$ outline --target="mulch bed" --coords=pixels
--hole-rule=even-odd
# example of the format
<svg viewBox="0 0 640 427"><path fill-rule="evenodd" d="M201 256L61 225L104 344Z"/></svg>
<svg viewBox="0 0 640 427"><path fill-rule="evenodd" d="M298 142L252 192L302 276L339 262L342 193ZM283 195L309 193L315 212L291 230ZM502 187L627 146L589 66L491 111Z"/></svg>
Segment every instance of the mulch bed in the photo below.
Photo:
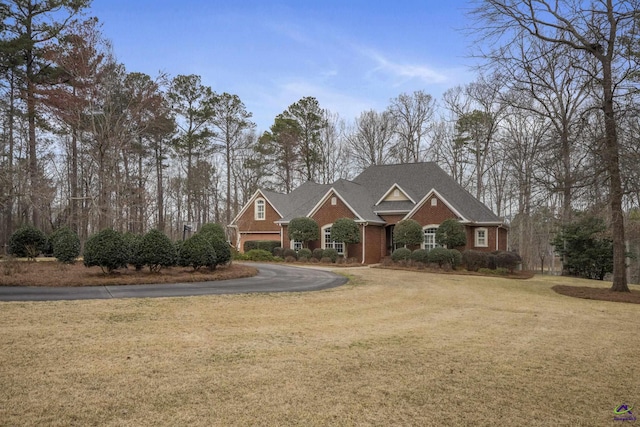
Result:
<svg viewBox="0 0 640 427"><path fill-rule="evenodd" d="M30 262L13 261L9 262L0 262L0 286L43 286L48 287L77 286L103 286L197 282L211 281L231 279L255 276L258 270L251 266L234 263L228 266L222 266L213 271L203 268L197 271L190 268L175 267L163 269L159 272L151 272L147 269L137 271L132 268L119 269L110 274L103 273L99 267L84 267L80 261L70 265L64 265L54 261L44 262Z"/></svg>
<svg viewBox="0 0 640 427"><path fill-rule="evenodd" d="M580 287L563 285L556 285L551 288L556 292L563 295L577 298L617 302L623 302L627 303L640 304L640 291L632 290L629 292L615 292L605 288Z"/></svg>

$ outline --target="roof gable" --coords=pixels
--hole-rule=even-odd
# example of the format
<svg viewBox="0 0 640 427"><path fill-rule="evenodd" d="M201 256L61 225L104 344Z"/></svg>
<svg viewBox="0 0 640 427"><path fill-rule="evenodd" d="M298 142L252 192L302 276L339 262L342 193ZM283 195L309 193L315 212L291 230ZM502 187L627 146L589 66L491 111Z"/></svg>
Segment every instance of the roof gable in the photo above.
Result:
<svg viewBox="0 0 640 427"><path fill-rule="evenodd" d="M253 205L258 198L263 198L275 211L282 218L282 214L278 207L270 200L278 197L273 195L282 195L278 193L264 191L262 190L257 190L248 201L241 210L234 218L229 225L237 224L237 220L243 215L244 215L249 208Z"/></svg>
<svg viewBox="0 0 640 427"><path fill-rule="evenodd" d="M410 201L415 204L415 200L414 200L395 182L384 195L376 202L376 206L380 205L383 202L397 202Z"/></svg>
<svg viewBox="0 0 640 427"><path fill-rule="evenodd" d="M420 202L416 204L414 208L403 218L408 219L412 217L415 213L419 211L424 204L433 196L437 197L437 199L445 204L453 214L460 218L462 223L466 223L471 222L466 218L440 194L434 189L431 189L423 198Z"/></svg>
<svg viewBox="0 0 640 427"><path fill-rule="evenodd" d="M340 199L344 204L354 215L358 220L363 221L363 219L353 207L342 197L338 191L337 192L332 186L314 207L306 216L311 217L332 197L336 197Z"/></svg>

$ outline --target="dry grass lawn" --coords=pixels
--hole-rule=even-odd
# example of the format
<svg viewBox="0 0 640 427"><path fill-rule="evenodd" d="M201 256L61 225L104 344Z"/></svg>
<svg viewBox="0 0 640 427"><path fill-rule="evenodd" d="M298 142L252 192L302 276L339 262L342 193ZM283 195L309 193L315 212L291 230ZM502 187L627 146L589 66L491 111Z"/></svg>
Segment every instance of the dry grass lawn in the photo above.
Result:
<svg viewBox="0 0 640 427"><path fill-rule="evenodd" d="M538 277L528 280L443 275L374 269L348 269L353 282L340 288L309 293L30 303L0 303L0 355L0 425L108 426L211 425L415 425L422 426L467 425L590 426L615 425L613 410L618 404L640 404L640 305L577 299L559 295L550 289L555 284L595 285L586 281L554 277Z"/></svg>

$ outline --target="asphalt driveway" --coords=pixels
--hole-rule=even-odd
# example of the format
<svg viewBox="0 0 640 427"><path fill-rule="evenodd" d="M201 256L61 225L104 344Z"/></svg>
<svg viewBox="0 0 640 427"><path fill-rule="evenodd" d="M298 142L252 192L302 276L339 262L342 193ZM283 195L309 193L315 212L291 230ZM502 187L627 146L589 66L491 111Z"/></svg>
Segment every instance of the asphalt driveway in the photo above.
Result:
<svg viewBox="0 0 640 427"><path fill-rule="evenodd" d="M272 264L252 264L260 271L255 277L207 282L164 284L105 286L69 287L0 287L0 301L41 301L128 298L170 297L222 294L289 292L315 291L340 286L346 283L348 279L329 271Z"/></svg>

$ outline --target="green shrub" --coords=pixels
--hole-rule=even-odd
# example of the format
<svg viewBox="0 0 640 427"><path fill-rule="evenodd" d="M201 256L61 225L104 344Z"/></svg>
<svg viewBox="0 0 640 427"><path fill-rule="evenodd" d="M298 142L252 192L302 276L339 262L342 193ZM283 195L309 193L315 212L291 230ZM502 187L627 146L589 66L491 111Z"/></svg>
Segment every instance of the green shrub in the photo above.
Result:
<svg viewBox="0 0 640 427"><path fill-rule="evenodd" d="M311 258L312 254L311 250L307 248L303 248L299 250L297 255L299 260L307 260Z"/></svg>
<svg viewBox="0 0 640 427"><path fill-rule="evenodd" d="M330 264L334 262L330 257L322 257L320 261L322 263L326 264Z"/></svg>
<svg viewBox="0 0 640 427"><path fill-rule="evenodd" d="M466 234L464 226L456 219L447 219L441 223L436 232L435 240L437 244L444 246L451 249L452 249L466 245Z"/></svg>
<svg viewBox="0 0 640 427"><path fill-rule="evenodd" d="M253 249L245 253L245 255L247 260L254 261L273 261L274 259L273 255L268 251L261 249Z"/></svg>
<svg viewBox="0 0 640 427"><path fill-rule="evenodd" d="M410 258L412 261L424 263L426 264L428 261L428 253L430 252L424 249L415 249L411 254Z"/></svg>
<svg viewBox="0 0 640 427"><path fill-rule="evenodd" d="M500 252L495 255L495 259L496 267L505 269L512 273L515 269L522 261L521 257L517 253L513 252L508 252Z"/></svg>
<svg viewBox="0 0 640 427"><path fill-rule="evenodd" d="M210 239L205 235L198 233L196 233L183 242L179 255L178 264L184 267L192 267L195 271L204 266L211 268L215 268L217 261L216 253Z"/></svg>
<svg viewBox="0 0 640 427"><path fill-rule="evenodd" d="M405 261L410 259L411 253L412 253L410 249L406 248L399 248L395 250L394 250L391 256L391 258L394 262Z"/></svg>
<svg viewBox="0 0 640 427"><path fill-rule="evenodd" d="M125 240L120 233L112 229L105 229L87 238L83 254L85 267L99 266L103 272L110 273L119 268L126 267L129 256Z"/></svg>
<svg viewBox="0 0 640 427"><path fill-rule="evenodd" d="M320 232L318 224L312 219L308 217L298 217L291 220L287 228L288 239L290 240L306 242L320 239Z"/></svg>
<svg viewBox="0 0 640 427"><path fill-rule="evenodd" d="M44 248L43 249L42 253L46 256L53 256L53 243L61 231L69 228L65 226L54 229L47 237L47 241Z"/></svg>
<svg viewBox="0 0 640 427"><path fill-rule="evenodd" d="M395 225L393 232L393 237L395 242L400 245L405 245L409 246L421 244L424 240L424 233L421 225L416 221L412 219L402 220Z"/></svg>
<svg viewBox="0 0 640 427"><path fill-rule="evenodd" d="M336 250L332 248L326 248L328 249L324 249L323 252L322 258L330 258L332 263L335 263L338 257L338 254Z"/></svg>
<svg viewBox="0 0 640 427"><path fill-rule="evenodd" d="M450 253L448 249L440 247L437 247L430 250L428 254L428 262L438 264L439 267L443 267L446 264L451 265Z"/></svg>
<svg viewBox="0 0 640 427"><path fill-rule="evenodd" d="M322 248L315 248L312 253L312 257L318 260L320 260L322 257L324 252Z"/></svg>
<svg viewBox="0 0 640 427"><path fill-rule="evenodd" d="M47 242L47 237L42 231L31 225L27 225L19 228L10 236L8 244L8 250L9 254L19 257L26 257L34 260L45 249Z"/></svg>
<svg viewBox="0 0 640 427"><path fill-rule="evenodd" d="M215 223L207 223L202 225L198 233L211 235L219 238L224 241L227 241L225 230L223 226L219 224Z"/></svg>
<svg viewBox="0 0 640 427"><path fill-rule="evenodd" d="M288 258L293 258L296 260L298 259L298 255L296 251L292 249L286 248L288 249L284 249L282 256L285 260Z"/></svg>
<svg viewBox="0 0 640 427"><path fill-rule="evenodd" d="M222 239L217 236L208 236L216 254L217 260L215 264L212 268L215 269L219 265L226 265L230 263L232 259L231 247L226 241Z"/></svg>
<svg viewBox="0 0 640 427"><path fill-rule="evenodd" d="M140 257L144 265L148 266L150 271L159 271L164 267L170 267L176 264L176 257L175 246L165 234L156 229L152 229L139 239L139 247Z"/></svg>
<svg viewBox="0 0 640 427"><path fill-rule="evenodd" d="M70 229L65 227L58 230L52 243L53 251L53 256L60 262L67 264L74 263L77 257L79 256L81 247L79 237Z"/></svg>
<svg viewBox="0 0 640 427"><path fill-rule="evenodd" d="M462 263L466 266L467 270L472 271L477 271L481 268L489 268L489 254L485 252L474 250L465 250L462 254Z"/></svg>
<svg viewBox="0 0 640 427"><path fill-rule="evenodd" d="M273 248L272 253L274 257L283 257L283 253L284 249L282 247L278 246L278 247Z"/></svg>
<svg viewBox="0 0 640 427"><path fill-rule="evenodd" d="M125 242L125 249L127 253L128 264L134 266L135 269L139 271L143 268L145 264L144 260L142 256L141 245L142 235L135 234L128 232L123 234L123 238Z"/></svg>
<svg viewBox="0 0 640 427"><path fill-rule="evenodd" d="M455 269L462 264L462 256L461 252L455 249L448 249L450 262L452 268Z"/></svg>

